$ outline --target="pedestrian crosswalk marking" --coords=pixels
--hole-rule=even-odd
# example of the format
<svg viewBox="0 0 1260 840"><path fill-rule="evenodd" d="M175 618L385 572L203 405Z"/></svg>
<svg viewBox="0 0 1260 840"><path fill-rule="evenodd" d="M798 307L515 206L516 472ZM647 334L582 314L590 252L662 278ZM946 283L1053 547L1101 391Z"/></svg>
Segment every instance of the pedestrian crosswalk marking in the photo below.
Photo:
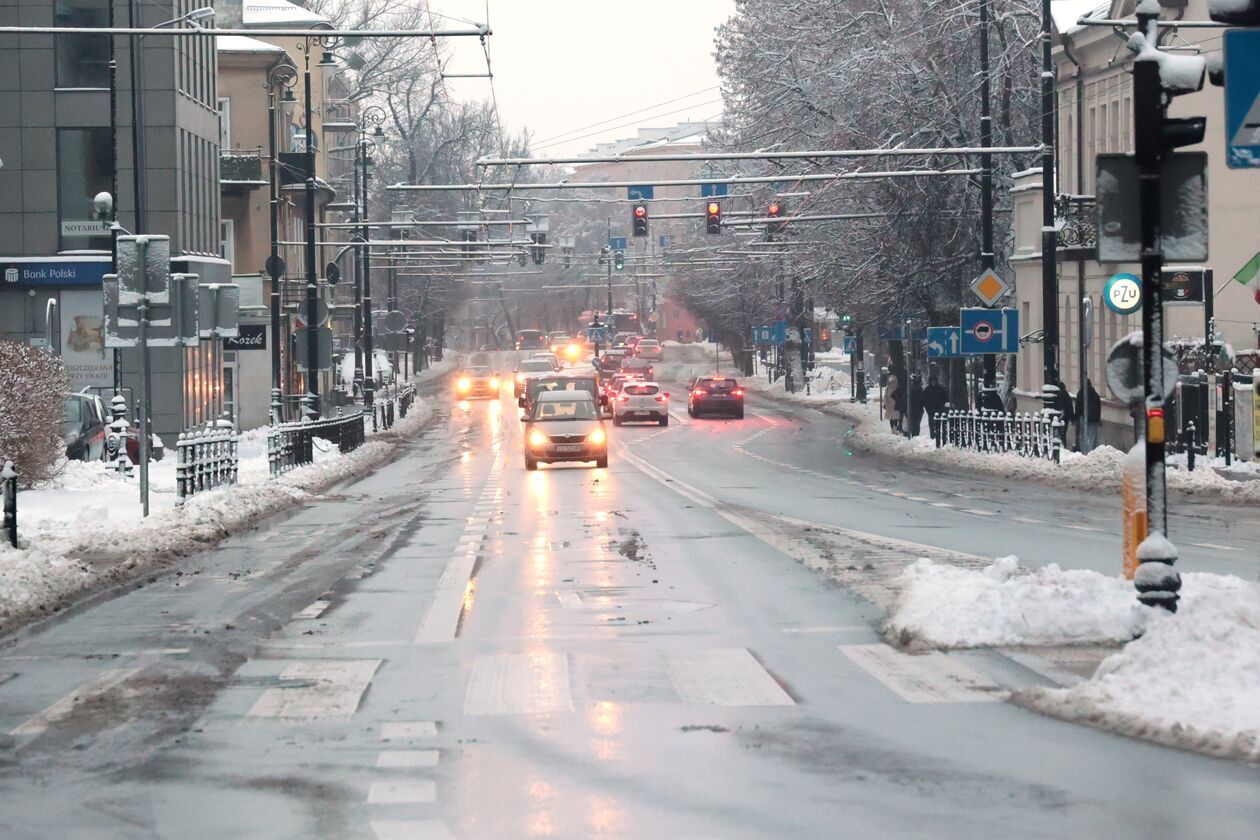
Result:
<svg viewBox="0 0 1260 840"><path fill-rule="evenodd" d="M851 661L873 676L903 699L912 703L945 703L990 702L1004 700L1008 694L985 677L953 658L937 651L916 655L903 653L885 644L845 645L839 648Z"/></svg>
<svg viewBox="0 0 1260 840"><path fill-rule="evenodd" d="M141 668L108 669L95 678L79 686L44 710L10 731L11 736L31 736L40 735L72 713L76 706L105 694L131 677L140 672Z"/></svg>
<svg viewBox="0 0 1260 840"><path fill-rule="evenodd" d="M436 801L436 782L430 779L405 779L403 780L382 780L373 782L370 786L367 800L369 804L405 804L430 803Z"/></svg>
<svg viewBox="0 0 1260 840"><path fill-rule="evenodd" d="M432 721L406 721L402 722L390 722L382 724L380 735L381 740L401 740L434 737L437 733L436 723Z"/></svg>
<svg viewBox="0 0 1260 840"><path fill-rule="evenodd" d="M691 705L734 706L765 706L794 705L794 701L745 648L722 648L718 649L671 652L665 655L669 675L682 701Z"/></svg>
<svg viewBox="0 0 1260 840"><path fill-rule="evenodd" d="M354 714L381 661L377 659L364 660L315 660L291 663L280 675L280 680L294 683L291 687L268 688L246 715L249 717L297 720L309 720L327 718L348 718Z"/></svg>
<svg viewBox="0 0 1260 840"><path fill-rule="evenodd" d="M1237 547L1211 543L1189 543L1189 545L1197 547L1233 552L1236 551L1242 551L1243 549Z"/></svg>
<svg viewBox="0 0 1260 840"><path fill-rule="evenodd" d="M454 840L454 836L443 822L432 820L372 820L371 826L377 840Z"/></svg>
<svg viewBox="0 0 1260 840"><path fill-rule="evenodd" d="M499 654L478 656L465 696L464 714L470 716L547 714L573 711L567 656L549 651L528 654Z"/></svg>
<svg viewBox="0 0 1260 840"><path fill-rule="evenodd" d="M393 750L380 753L377 758L376 767L384 769L426 768L436 766L439 760L439 750Z"/></svg>

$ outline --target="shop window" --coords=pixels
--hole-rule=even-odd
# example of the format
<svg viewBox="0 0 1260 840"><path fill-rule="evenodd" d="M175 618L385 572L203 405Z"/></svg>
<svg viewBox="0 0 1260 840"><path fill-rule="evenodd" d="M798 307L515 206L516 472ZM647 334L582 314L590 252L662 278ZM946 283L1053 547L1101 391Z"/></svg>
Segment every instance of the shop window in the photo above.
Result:
<svg viewBox="0 0 1260 840"><path fill-rule="evenodd" d="M107 223L96 219L94 200L97 193L112 191L113 163L110 130L106 127L63 129L57 131L57 156L58 200L61 250L109 250L112 245Z"/></svg>
<svg viewBox="0 0 1260 840"><path fill-rule="evenodd" d="M110 84L108 36L83 33L68 33L56 36L56 86L62 88L108 88ZM55 25L59 27L106 27L109 23L108 0L57 0L54 4Z"/></svg>

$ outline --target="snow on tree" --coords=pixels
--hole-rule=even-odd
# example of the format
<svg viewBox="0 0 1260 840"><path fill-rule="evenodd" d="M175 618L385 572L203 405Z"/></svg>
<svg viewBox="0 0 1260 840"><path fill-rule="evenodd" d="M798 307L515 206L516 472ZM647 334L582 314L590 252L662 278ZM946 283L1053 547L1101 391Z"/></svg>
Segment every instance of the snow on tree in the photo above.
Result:
<svg viewBox="0 0 1260 840"><path fill-rule="evenodd" d="M56 472L57 462L65 455L65 445L61 435L64 426L65 396L68 389L68 380L60 359L30 345L9 340L0 340L0 465L7 460L12 460L24 486L49 478Z"/></svg>

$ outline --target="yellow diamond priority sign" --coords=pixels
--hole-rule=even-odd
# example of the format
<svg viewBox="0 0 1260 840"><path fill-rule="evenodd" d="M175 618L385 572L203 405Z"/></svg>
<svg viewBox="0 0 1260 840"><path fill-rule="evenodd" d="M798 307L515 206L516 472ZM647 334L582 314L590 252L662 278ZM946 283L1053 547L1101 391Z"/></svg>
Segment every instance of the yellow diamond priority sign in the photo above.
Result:
<svg viewBox="0 0 1260 840"><path fill-rule="evenodd" d="M971 291L987 306L993 306L1010 291L1010 285L992 269L986 269L970 286Z"/></svg>

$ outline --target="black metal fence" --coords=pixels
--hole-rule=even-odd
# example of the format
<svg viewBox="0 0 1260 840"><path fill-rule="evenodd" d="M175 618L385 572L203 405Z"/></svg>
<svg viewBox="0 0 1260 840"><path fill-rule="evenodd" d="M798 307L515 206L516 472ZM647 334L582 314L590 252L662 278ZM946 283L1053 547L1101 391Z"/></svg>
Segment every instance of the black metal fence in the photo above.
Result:
<svg viewBox="0 0 1260 840"><path fill-rule="evenodd" d="M351 452L363 444L365 437L365 414L361 410L345 416L321 420L284 423L272 427L268 436L268 453L271 476L278 476L290 470L313 462L314 446L313 440L317 438L335 443L341 453Z"/></svg>
<svg viewBox="0 0 1260 840"><path fill-rule="evenodd" d="M950 446L982 452L1014 453L1023 457L1046 459L1059 463L1061 457L1063 424L1057 415L1051 418L1044 414L1030 414L954 410L941 413L932 418L933 436L937 447Z"/></svg>
<svg viewBox="0 0 1260 840"><path fill-rule="evenodd" d="M17 532L17 480L18 476L12 461L6 460L0 472L0 484L2 484L3 504L3 527L11 546L18 547Z"/></svg>
<svg viewBox="0 0 1260 840"><path fill-rule="evenodd" d="M236 483L238 472L238 458L237 449L239 438L234 429L230 428L192 429L179 435L176 446L177 458L176 474L177 496L176 504L180 505L188 496L217 487Z"/></svg>

